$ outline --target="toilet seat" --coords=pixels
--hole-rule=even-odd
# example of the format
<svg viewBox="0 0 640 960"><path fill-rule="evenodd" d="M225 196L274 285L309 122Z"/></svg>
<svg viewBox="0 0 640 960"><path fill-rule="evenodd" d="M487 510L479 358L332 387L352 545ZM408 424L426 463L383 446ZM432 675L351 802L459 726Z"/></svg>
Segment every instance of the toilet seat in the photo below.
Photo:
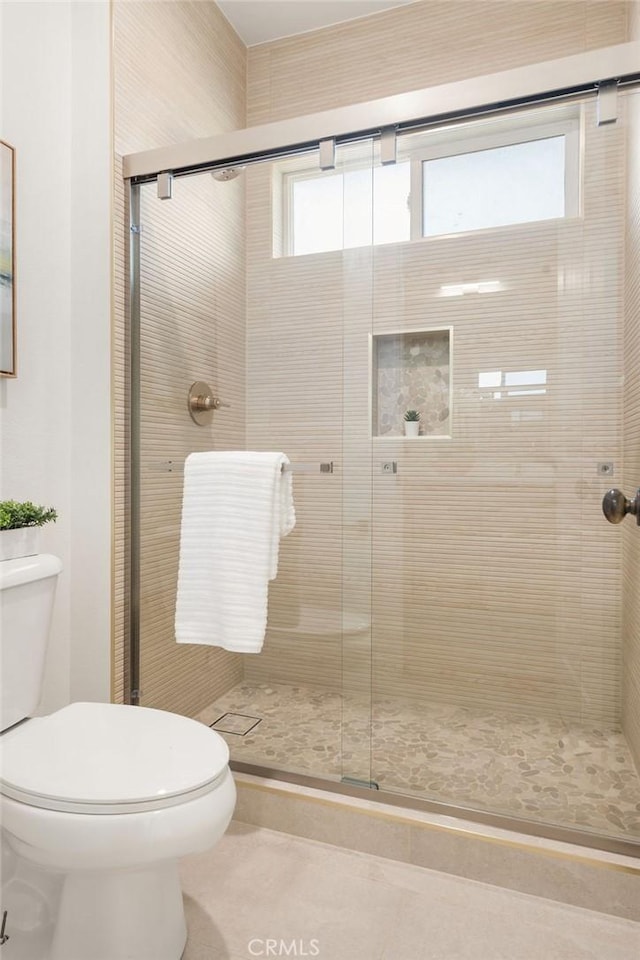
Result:
<svg viewBox="0 0 640 960"><path fill-rule="evenodd" d="M28 805L42 807L49 810L93 814L117 814L159 809L186 802L211 791L224 779L229 759L228 745L220 735L203 724L175 714L149 708L93 703L74 703L48 716L29 720L4 733L0 739L1 761L0 790L3 795Z"/></svg>

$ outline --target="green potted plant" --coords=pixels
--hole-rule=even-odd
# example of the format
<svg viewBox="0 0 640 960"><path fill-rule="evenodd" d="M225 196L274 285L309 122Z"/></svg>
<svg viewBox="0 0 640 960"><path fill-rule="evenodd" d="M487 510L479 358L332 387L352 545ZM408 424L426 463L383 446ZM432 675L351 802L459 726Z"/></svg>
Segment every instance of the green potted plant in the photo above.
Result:
<svg viewBox="0 0 640 960"><path fill-rule="evenodd" d="M29 501L21 502L8 500L0 502L0 561L38 554L39 540L38 534L40 527L49 522L57 520L57 514L54 508L36 505Z"/></svg>
<svg viewBox="0 0 640 960"><path fill-rule="evenodd" d="M420 419L420 413L414 409L408 409L404 415L405 436L410 437L416 437L419 435Z"/></svg>

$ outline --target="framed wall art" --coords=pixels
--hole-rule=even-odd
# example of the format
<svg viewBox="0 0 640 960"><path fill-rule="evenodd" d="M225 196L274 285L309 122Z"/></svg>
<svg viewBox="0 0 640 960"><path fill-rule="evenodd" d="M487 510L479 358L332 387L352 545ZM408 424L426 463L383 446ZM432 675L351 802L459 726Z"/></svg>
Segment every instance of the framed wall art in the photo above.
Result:
<svg viewBox="0 0 640 960"><path fill-rule="evenodd" d="M0 140L0 376L16 377L15 248L15 149L5 142Z"/></svg>

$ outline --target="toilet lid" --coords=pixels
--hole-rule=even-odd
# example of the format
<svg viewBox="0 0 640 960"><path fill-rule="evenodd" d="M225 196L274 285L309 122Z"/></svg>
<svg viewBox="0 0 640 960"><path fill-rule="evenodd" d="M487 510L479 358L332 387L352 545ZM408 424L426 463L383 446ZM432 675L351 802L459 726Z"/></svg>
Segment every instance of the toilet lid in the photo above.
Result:
<svg viewBox="0 0 640 960"><path fill-rule="evenodd" d="M161 710L112 704L74 703L46 717L32 719L4 733L0 741L1 756L0 781L3 794L29 804L50 809L103 813L107 807L124 813L133 807L146 809L173 804L208 791L226 769L229 758L228 747L223 738L204 724Z"/></svg>

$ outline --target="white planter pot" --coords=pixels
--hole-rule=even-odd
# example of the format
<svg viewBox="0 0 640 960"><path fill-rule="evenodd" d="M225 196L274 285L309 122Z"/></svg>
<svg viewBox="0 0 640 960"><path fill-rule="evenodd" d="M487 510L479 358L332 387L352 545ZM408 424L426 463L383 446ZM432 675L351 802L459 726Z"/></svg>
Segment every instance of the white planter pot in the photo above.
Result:
<svg viewBox="0 0 640 960"><path fill-rule="evenodd" d="M5 530L0 530L0 561L3 561L37 554L39 551L39 537L40 531L38 527L24 527L24 528Z"/></svg>
<svg viewBox="0 0 640 960"><path fill-rule="evenodd" d="M405 435L407 437L417 437L419 434L420 421L404 421Z"/></svg>

